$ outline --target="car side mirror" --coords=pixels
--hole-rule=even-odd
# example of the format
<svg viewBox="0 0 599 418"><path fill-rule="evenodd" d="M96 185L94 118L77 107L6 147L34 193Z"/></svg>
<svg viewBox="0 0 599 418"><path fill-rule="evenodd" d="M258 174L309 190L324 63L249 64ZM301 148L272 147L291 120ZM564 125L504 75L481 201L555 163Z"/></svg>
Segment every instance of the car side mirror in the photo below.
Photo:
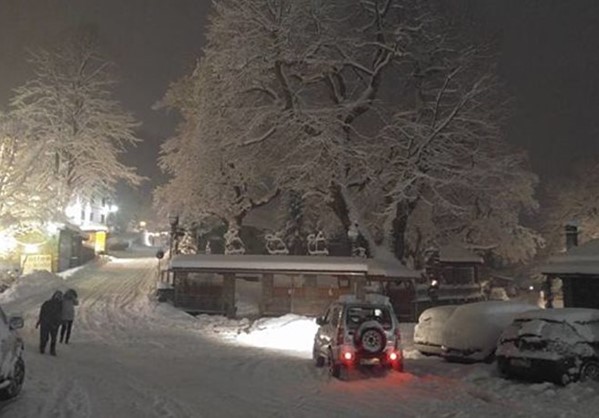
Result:
<svg viewBox="0 0 599 418"><path fill-rule="evenodd" d="M18 316L13 316L9 318L9 328L12 330L23 328L24 324L24 321L22 317Z"/></svg>
<svg viewBox="0 0 599 418"><path fill-rule="evenodd" d="M316 320L316 324L320 326L322 326L322 325L326 324L326 322L324 318L325 317L317 317Z"/></svg>

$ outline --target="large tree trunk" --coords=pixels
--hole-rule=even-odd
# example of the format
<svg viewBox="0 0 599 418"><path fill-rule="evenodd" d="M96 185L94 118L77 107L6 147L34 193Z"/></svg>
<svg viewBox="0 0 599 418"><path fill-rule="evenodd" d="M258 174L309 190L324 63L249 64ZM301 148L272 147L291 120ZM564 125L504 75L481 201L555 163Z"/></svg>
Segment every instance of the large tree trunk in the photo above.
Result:
<svg viewBox="0 0 599 418"><path fill-rule="evenodd" d="M395 211L395 216L392 221L391 226L391 240L393 253L396 258L404 262L406 261L407 251L407 230L410 217L416 206L416 202L409 202L401 201L396 204Z"/></svg>
<svg viewBox="0 0 599 418"><path fill-rule="evenodd" d="M331 198L329 201L328 205L333 211L343 226L345 231L348 231L349 227L351 226L352 222L350 218L349 208L344 195L342 192L341 187L338 183L331 183L330 190Z"/></svg>
<svg viewBox="0 0 599 418"><path fill-rule="evenodd" d="M328 204L334 212L347 232L352 224L356 223L360 235L362 239L366 244L367 255L370 257L387 258L393 257L388 248L384 248L377 244L367 224L363 219L360 212L354 205L349 192L344 186L338 183L332 183L329 190L331 199Z"/></svg>

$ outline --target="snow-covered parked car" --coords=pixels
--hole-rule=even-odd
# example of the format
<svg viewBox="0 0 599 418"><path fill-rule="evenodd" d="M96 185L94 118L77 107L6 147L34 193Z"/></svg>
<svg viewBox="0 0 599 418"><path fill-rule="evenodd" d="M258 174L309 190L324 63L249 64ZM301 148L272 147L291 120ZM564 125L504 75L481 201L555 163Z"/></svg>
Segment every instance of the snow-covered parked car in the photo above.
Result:
<svg viewBox="0 0 599 418"><path fill-rule="evenodd" d="M484 361L489 362L493 361L499 337L504 329L510 325L518 314L537 309L536 305L515 301L482 301L458 306L446 321L441 333L441 354L447 361Z"/></svg>
<svg viewBox="0 0 599 418"><path fill-rule="evenodd" d="M15 316L8 318L0 307L0 400L5 400L16 397L20 392L24 381L25 373L25 364L22 355L24 347L23 341L17 333L16 330L23 327L23 318Z"/></svg>
<svg viewBox="0 0 599 418"><path fill-rule="evenodd" d="M413 339L415 348L421 353L425 355L440 355L443 343L442 338L442 332L446 322L457 307L459 305L444 305L430 308L422 312L414 329L414 335Z"/></svg>
<svg viewBox="0 0 599 418"><path fill-rule="evenodd" d="M317 367L328 365L330 376L338 378L345 378L349 369L368 367L377 367L399 371L403 371L403 357L400 342L399 324L388 298L381 295L367 295L365 300L359 300L354 297L348 296L343 297L329 306L324 315L315 319L319 327L314 338L313 358Z"/></svg>
<svg viewBox="0 0 599 418"><path fill-rule="evenodd" d="M540 309L517 316L512 324L501 334L496 354L498 370L506 377L517 377L537 381L551 381L564 385L572 381L583 380L599 381L599 310L580 308L563 308L561 309Z"/></svg>

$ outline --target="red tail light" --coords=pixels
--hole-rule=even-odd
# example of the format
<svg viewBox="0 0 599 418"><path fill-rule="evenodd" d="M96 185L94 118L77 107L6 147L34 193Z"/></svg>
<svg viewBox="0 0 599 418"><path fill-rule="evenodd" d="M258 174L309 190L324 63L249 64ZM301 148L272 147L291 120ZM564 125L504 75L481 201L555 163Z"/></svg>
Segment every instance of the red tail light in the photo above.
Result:
<svg viewBox="0 0 599 418"><path fill-rule="evenodd" d="M397 353L395 352L391 352L389 355L389 360L394 361L398 360L399 357Z"/></svg>
<svg viewBox="0 0 599 418"><path fill-rule="evenodd" d="M351 361L353 358L353 354L350 352L344 352L342 356L343 360L347 361Z"/></svg>

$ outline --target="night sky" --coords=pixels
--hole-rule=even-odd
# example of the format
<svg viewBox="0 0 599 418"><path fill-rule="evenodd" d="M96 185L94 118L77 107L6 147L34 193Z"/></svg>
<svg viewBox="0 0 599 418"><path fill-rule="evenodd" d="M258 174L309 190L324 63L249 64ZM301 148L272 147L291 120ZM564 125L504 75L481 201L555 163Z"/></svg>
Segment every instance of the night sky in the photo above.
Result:
<svg viewBox="0 0 599 418"><path fill-rule="evenodd" d="M577 158L599 153L599 2L588 0L461 0L453 3L462 5L455 8L473 27L472 36L497 35L500 47L500 71L508 90L515 98L515 107L508 129L508 140L529 150L535 171L543 175L563 174ZM204 26L210 5L209 0L0 0L0 109L5 109L13 88L24 82L31 73L26 60L28 48L49 46L67 29L83 25L94 28L98 33L102 46L120 70L121 83L118 97L126 108L134 113L144 124L140 134L146 141L127 156L129 162L138 166L142 174L154 178L145 190L160 180L155 163L159 143L173 132L176 117L150 108L161 97L169 83L189 71L201 52Z"/></svg>

